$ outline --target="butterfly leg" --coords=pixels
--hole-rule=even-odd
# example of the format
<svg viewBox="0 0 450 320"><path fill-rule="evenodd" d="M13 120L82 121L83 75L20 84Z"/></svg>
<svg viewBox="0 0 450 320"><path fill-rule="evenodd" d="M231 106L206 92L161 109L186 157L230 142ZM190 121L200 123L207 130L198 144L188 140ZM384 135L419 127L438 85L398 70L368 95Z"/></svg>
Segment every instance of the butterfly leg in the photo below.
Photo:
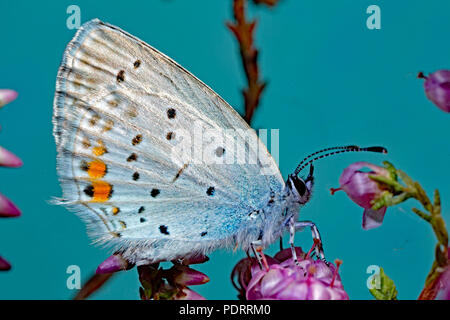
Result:
<svg viewBox="0 0 450 320"><path fill-rule="evenodd" d="M257 247L261 247L262 242L260 241L262 240L256 240L258 241L253 241L251 244L251 248L256 258L261 269L263 268L263 263L262 258L260 254L257 249Z"/></svg>
<svg viewBox="0 0 450 320"><path fill-rule="evenodd" d="M294 234L296 230L302 230L307 227L311 229L313 240L314 238L315 244L316 242L315 249L316 255L322 259L322 260L326 260L325 259L322 243L321 238L319 231L317 227L313 222L309 221L298 221L293 223L294 225ZM290 232L292 233L291 227L291 223L290 226Z"/></svg>
<svg viewBox="0 0 450 320"><path fill-rule="evenodd" d="M294 241L296 229L296 222L295 222L293 217L291 217L288 224L290 237L289 238L289 242L291 250L292 258L293 258L296 265L298 265L299 264L297 254L295 248Z"/></svg>

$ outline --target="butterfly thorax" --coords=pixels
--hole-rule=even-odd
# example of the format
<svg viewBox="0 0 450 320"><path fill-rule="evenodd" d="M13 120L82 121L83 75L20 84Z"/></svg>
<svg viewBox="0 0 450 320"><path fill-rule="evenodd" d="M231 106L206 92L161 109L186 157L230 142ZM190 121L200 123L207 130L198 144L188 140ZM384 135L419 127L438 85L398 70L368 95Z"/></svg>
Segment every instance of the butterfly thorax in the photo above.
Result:
<svg viewBox="0 0 450 320"><path fill-rule="evenodd" d="M252 243L256 243L260 240L262 247L267 247L283 235L290 220L291 219L298 220L299 210L302 205L301 198L296 192L292 190L290 185L288 183L283 190L277 193L270 194L260 209L254 211L249 214L249 219L253 219L252 227L244 231L245 236L238 240L240 245L244 250L248 250Z"/></svg>
<svg viewBox="0 0 450 320"><path fill-rule="evenodd" d="M274 242L277 238L281 237L286 230L287 225L292 218L295 222L298 219L300 207L307 203L311 197L314 184L314 178L311 170L308 177L304 180L295 175L290 175L283 190L276 194L271 194L267 203L261 210L263 211L260 232L258 240L261 240L263 246L265 247Z"/></svg>

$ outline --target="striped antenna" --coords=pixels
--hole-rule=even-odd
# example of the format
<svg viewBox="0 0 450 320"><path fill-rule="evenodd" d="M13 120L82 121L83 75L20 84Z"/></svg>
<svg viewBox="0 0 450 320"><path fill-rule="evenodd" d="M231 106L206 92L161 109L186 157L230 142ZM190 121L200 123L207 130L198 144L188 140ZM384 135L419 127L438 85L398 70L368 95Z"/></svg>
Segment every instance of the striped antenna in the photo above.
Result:
<svg viewBox="0 0 450 320"><path fill-rule="evenodd" d="M313 153L302 160L297 167L293 175L298 175L305 167L317 160L333 155L350 152L371 152L382 153L387 154L387 149L383 147L378 146L361 148L357 146L354 145L350 146L334 147L323 149ZM316 157L313 156L325 152L332 150L336 151L329 152ZM313 157L315 157L308 161L306 161Z"/></svg>
<svg viewBox="0 0 450 320"><path fill-rule="evenodd" d="M302 160L297 167L298 168L307 160L316 155L320 153L327 152L333 150L338 150L354 148L358 148L358 147L353 145L351 146L342 146L325 148L315 152L309 155Z"/></svg>

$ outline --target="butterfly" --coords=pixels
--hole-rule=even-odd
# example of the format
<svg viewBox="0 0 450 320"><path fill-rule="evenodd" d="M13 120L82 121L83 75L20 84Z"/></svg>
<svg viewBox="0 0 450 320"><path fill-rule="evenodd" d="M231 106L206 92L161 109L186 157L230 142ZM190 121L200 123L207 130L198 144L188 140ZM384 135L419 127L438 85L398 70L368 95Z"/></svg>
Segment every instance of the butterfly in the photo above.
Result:
<svg viewBox="0 0 450 320"><path fill-rule="evenodd" d="M305 158L285 183L273 158L257 135L231 106L206 85L174 61L139 39L116 27L95 19L84 24L66 48L57 77L53 119L55 140L57 147L57 170L64 195L57 202L76 212L87 224L88 233L95 242L111 246L127 260L138 265L184 258L208 253L218 248L241 246L244 250L254 249L256 245L265 247L280 237L286 230L290 231L292 249L295 230L311 226L315 238L320 237L314 223L297 221L300 207L309 201L314 183L312 162L330 153L353 151L380 151L379 148L361 148L350 146L324 149ZM298 176L299 172L310 164L310 174L304 179Z"/></svg>

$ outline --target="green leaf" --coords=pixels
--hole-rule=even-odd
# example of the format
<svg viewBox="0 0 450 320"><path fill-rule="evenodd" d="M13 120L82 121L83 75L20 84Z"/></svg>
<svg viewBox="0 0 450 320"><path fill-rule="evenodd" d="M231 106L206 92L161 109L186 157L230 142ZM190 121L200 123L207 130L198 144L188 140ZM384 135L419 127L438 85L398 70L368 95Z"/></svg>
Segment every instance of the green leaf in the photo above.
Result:
<svg viewBox="0 0 450 320"><path fill-rule="evenodd" d="M378 300L397 300L397 291L396 287L394 283L384 272L383 268L380 268L380 271L378 275L373 275L371 281L372 288L369 288L370 293Z"/></svg>

